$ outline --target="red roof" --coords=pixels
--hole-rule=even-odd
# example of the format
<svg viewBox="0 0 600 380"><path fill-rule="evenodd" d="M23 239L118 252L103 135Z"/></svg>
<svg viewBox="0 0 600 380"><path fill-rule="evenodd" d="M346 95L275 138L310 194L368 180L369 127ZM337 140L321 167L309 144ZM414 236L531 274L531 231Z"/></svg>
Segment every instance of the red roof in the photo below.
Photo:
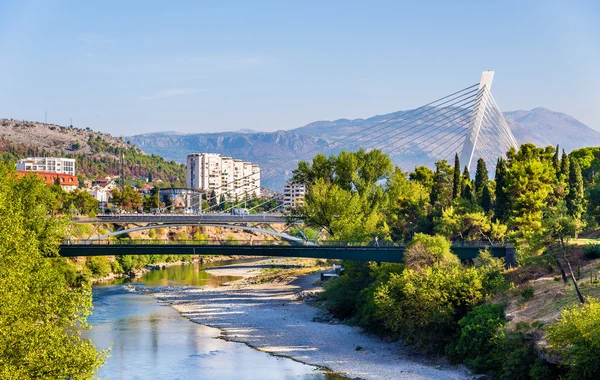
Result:
<svg viewBox="0 0 600 380"><path fill-rule="evenodd" d="M48 184L54 184L57 177L60 179L60 184L67 186L79 186L78 178L69 174L50 172L36 171L32 171L16 170L17 174L19 178L29 174L36 175L42 179Z"/></svg>

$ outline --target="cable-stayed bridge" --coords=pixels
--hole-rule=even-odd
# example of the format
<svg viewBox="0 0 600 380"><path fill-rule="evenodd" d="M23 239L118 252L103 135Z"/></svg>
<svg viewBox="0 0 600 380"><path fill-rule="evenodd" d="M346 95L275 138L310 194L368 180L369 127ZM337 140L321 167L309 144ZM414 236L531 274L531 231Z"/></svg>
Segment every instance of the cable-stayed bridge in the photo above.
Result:
<svg viewBox="0 0 600 380"><path fill-rule="evenodd" d="M360 148L367 150L380 149L394 158L401 152L413 151L427 158L431 164L436 160L450 159L458 153L462 167L467 166L471 171L477 159L483 158L493 171L498 157L503 157L510 148L518 148L518 144L510 129L491 92L494 72L488 70L482 74L480 82L470 85L415 109L393 114L388 118L328 143L330 152ZM68 243L85 244L94 241L99 241L125 233L166 226L185 226L196 225L243 229L274 235L291 242L313 245L302 232L302 219L293 219L273 213L279 206L267 211L263 214L239 216L228 214L233 208L242 207L248 199L238 202L229 195L231 184L253 175L249 175L221 185L220 189L225 189L209 199L213 204L202 215L156 215L104 216L93 219L79 219L74 222L95 224L95 228L88 237L80 236ZM95 233L102 224L106 226L111 224L119 226L115 230L101 236ZM226 201L234 202L222 215L213 213ZM303 238L289 235L285 232L292 226L297 228ZM309 160L320 151L305 152L303 159ZM249 210L255 209L272 201L268 198ZM274 229L271 224L286 224L285 229ZM114 243L111 248L106 248L104 252L112 252L117 249ZM290 162L281 162L282 167ZM196 210L200 210L200 201ZM65 248L72 252L74 248Z"/></svg>

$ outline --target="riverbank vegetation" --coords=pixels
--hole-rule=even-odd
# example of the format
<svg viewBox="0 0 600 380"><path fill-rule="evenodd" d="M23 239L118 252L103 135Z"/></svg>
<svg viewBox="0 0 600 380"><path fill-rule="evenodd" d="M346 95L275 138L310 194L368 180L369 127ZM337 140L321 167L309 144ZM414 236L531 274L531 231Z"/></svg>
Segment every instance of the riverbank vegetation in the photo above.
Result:
<svg viewBox="0 0 600 380"><path fill-rule="evenodd" d="M58 244L65 235L67 224L65 219L52 215L56 199L51 189L34 176L28 176L18 179L10 165L0 163L0 252L2 263L0 269L0 379L52 378L57 379L87 379L92 377L103 362L107 352L98 352L92 342L81 338L81 331L89 327L85 321L92 307L91 288L89 283L81 278L71 261L58 257Z"/></svg>
<svg viewBox="0 0 600 380"><path fill-rule="evenodd" d="M418 166L410 174L393 165L389 157L377 150L340 153L336 156L316 155L311 162L300 162L292 180L307 185L305 205L297 211L310 227L324 232L329 239L406 242L407 246L404 265L346 262L344 274L327 286L323 302L330 312L372 332L401 339L429 353L444 354L452 363L465 363L473 372L489 374L496 378L597 378L600 374L600 347L594 339L600 335L600 318L595 297L599 297L597 246L573 247L581 233L594 235L600 222L600 148L581 148L568 155L557 147L541 148L526 143L517 150L512 149L494 164L477 160L475 177L455 157L453 165L444 160L436 162L434 170ZM481 241L513 244L517 250L518 268L506 270L502 261L483 251L474 262L462 263L451 251L450 241ZM493 179L488 170L488 164L493 164Z"/></svg>

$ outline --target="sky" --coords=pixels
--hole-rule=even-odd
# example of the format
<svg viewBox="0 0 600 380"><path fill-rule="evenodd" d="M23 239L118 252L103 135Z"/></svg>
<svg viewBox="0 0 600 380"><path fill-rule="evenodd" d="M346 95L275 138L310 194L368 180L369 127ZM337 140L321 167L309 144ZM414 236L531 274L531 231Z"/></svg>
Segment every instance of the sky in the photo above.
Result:
<svg viewBox="0 0 600 380"><path fill-rule="evenodd" d="M319 120L363 118L416 107L478 82L483 70L496 71L492 91L502 111L543 107L571 115L593 128L600 130L600 4L594 0L550 1L300 1L55 1L1 0L0 5L0 118L45 121L62 125L86 127L120 136L162 131L193 133L232 131L242 129L269 131L295 128Z"/></svg>

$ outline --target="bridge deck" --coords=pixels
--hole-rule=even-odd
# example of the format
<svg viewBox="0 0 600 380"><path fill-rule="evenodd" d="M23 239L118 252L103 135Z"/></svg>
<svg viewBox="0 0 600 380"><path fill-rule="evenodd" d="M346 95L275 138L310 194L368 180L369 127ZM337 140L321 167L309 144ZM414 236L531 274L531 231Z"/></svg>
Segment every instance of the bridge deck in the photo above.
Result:
<svg viewBox="0 0 600 380"><path fill-rule="evenodd" d="M283 242L270 242L269 246L255 241L253 245L240 245L235 242L225 242L219 243L211 242L185 241L164 243L166 242L138 241L112 242L104 241L69 243L60 246L60 255L66 257L122 255L168 255L172 254L207 255L237 255L260 256L299 257L330 259L341 259L365 261L394 262L399 263L403 261L403 255L406 247L402 245L383 244L379 247L369 245L353 244L356 242L328 242L324 245L296 245ZM487 248L497 257L504 257L511 256L512 247L496 245L491 246L479 245L457 245L452 247L453 252L463 260L476 258L480 250Z"/></svg>
<svg viewBox="0 0 600 380"><path fill-rule="evenodd" d="M121 214L117 215L99 215L95 218L85 217L75 217L71 219L75 223L96 223L100 222L105 223L192 223L196 224L207 223L280 223L284 224L290 221L289 217L279 214L261 214L241 215L219 214L185 214L181 215L173 214Z"/></svg>

